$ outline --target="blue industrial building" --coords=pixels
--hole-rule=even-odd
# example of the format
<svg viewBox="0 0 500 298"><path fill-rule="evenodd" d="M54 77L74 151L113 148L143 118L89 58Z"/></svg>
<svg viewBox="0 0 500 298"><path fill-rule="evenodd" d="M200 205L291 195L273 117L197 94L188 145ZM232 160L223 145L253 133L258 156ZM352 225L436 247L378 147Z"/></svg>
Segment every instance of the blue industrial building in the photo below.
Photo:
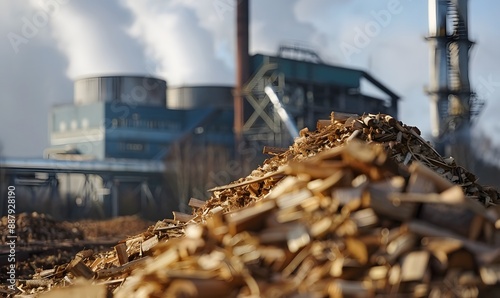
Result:
<svg viewBox="0 0 500 298"><path fill-rule="evenodd" d="M397 116L399 97L393 92L365 71L325 64L312 52L303 53L302 49L298 48L282 47L278 56L272 56L257 54L250 57L250 69L253 74L243 89L243 93L246 99L245 106L243 130L247 138L258 141L263 145L270 145L284 147L290 145L291 139L282 122L275 114L273 105L269 103L268 95L263 91L266 85L272 86L284 106L299 129L306 127L314 129L318 119L329 119L331 111L360 114L367 113L382 113ZM287 53L297 54L308 59L298 60L287 57ZM266 135L266 131L272 132Z"/></svg>
<svg viewBox="0 0 500 298"><path fill-rule="evenodd" d="M187 88L174 88L172 93L177 99L169 104L175 105L175 109L167 108L167 93L165 81L159 79L128 76L114 76L112 77L84 78L75 82L75 104L53 107L50 117L50 140L53 150L60 148L75 151L92 159L134 159L161 160L167 156L171 144L180 140L191 134L200 135L197 139L204 142L208 139L226 146L232 146L233 142L231 126L232 120L232 110L223 106L210 105L210 100L206 91L214 87L204 87L194 95L201 95L196 106L186 106L193 95L183 96ZM231 101L230 92L225 100ZM224 90L230 87L217 87ZM201 87L191 87L196 90ZM180 105L180 100L185 106Z"/></svg>

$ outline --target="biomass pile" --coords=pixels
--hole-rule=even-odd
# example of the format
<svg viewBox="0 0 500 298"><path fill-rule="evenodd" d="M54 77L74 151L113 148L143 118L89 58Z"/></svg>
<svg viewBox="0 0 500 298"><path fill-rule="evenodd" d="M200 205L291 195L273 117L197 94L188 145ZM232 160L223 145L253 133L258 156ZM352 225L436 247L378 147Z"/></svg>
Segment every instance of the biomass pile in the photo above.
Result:
<svg viewBox="0 0 500 298"><path fill-rule="evenodd" d="M113 251L97 254L87 250L79 252L69 264L40 272L31 280L19 281L18 290L27 294L50 290L45 297L69 297L83 291L88 297L106 297L108 292L117 297L425 297L498 297L500 274L500 209L497 205L498 193L494 190L480 186L473 175L457 165L452 159L439 156L419 135L418 129L406 126L387 115L347 115L334 113L331 120L319 122L317 132L302 131L301 136L287 151L275 150L275 155L248 176L230 185L213 189L213 197L205 204L193 199L191 205L197 210L191 215L175 213L174 220L162 220L143 233L118 243Z"/></svg>
<svg viewBox="0 0 500 298"><path fill-rule="evenodd" d="M59 222L44 214L34 213L22 213L16 216L16 235L18 236L17 244L25 244L44 242L55 242L63 240L82 240L84 237L83 231L67 222ZM1 217L0 227L1 231L2 243L6 243L9 230L7 228L8 220L7 216Z"/></svg>
<svg viewBox="0 0 500 298"><path fill-rule="evenodd" d="M414 161L418 161L451 182L460 185L463 189L465 194L475 198L487 207L499 200L498 192L491 188L482 186L476 183L477 179L474 175L457 164L452 157L441 157L431 145L420 136L420 131L417 127L407 126L389 115L365 115L361 116L350 114L332 112L331 119L318 121L317 130L313 132L304 129L300 132L300 136L289 149L267 160L247 177L237 180L244 187L232 188L224 191L225 187L216 188L214 195L203 209L202 214L208 209L221 206L227 211L238 209L254 201L256 197L267 193L271 187L270 180L258 184L244 185L247 181L251 181L256 178L265 177L277 171L279 167L290 161L300 161L311 157L323 151L341 146L354 139L369 143L381 144L386 150L388 156L400 165L407 166Z"/></svg>
<svg viewBox="0 0 500 298"><path fill-rule="evenodd" d="M75 222L57 221L47 214L31 213L22 213L16 216L16 259L17 263L16 274L18 278L25 279L31 278L35 271L40 270L69 262L81 248L91 248L97 251L106 251L120 240L129 236L134 235L147 229L151 222L143 220L137 216L124 216L106 220L83 220ZM2 245L8 242L8 216L0 218L1 241ZM8 263L9 246L5 245L0 251L0 264L4 265ZM4 280L8 278L5 270L0 272L0 279Z"/></svg>

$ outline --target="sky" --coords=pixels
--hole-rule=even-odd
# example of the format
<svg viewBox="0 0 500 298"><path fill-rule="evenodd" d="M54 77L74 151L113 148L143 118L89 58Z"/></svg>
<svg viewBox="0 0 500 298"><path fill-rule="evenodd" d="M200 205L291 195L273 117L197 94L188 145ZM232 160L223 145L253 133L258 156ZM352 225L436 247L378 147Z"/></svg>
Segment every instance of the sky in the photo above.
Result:
<svg viewBox="0 0 500 298"><path fill-rule="evenodd" d="M23 1L5 0L0 2L0 133L1 155L12 157L41 157L44 148L48 147L48 116L51 106L71 103L73 99L73 79L86 76L118 74L147 74L166 79L169 86L190 85L234 85L235 35L235 0L29 0ZM250 53L276 54L280 43L299 43L316 50L325 63L366 70L401 97L400 108L398 118L405 123L419 127L425 137L430 138L429 100L423 89L429 83L429 47L424 38L428 32L427 1L423 0L250 0ZM495 121L500 113L500 59L498 52L500 45L499 20L500 0L470 0L469 5L470 39L476 42L471 52L470 77L473 89L486 104L473 133L488 135L500 146L500 122Z"/></svg>

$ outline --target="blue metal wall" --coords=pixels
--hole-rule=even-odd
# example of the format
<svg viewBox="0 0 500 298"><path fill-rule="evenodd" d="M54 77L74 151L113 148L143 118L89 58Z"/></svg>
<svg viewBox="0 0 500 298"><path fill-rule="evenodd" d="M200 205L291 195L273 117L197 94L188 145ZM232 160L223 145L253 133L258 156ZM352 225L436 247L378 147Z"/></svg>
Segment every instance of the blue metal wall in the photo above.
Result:
<svg viewBox="0 0 500 298"><path fill-rule="evenodd" d="M300 61L279 57L274 57L257 54L251 57L251 71L256 72L265 62L277 63L279 72L282 72L287 80L304 82L306 81L313 82L316 84L326 84L345 87L348 88L358 88L360 85L360 80L363 75L362 71L334 66L330 65L313 63L305 61Z"/></svg>
<svg viewBox="0 0 500 298"><path fill-rule="evenodd" d="M199 142L204 144L213 143L230 146L233 142L232 124L233 120L233 113L231 109L221 109L207 108L187 110L173 110L162 107L131 105L118 102L101 102L84 105L70 105L54 107L51 113L51 122L50 129L52 146L57 147L72 146L84 154L91 155L98 159L113 158L136 159L162 159L169 151L170 145L188 135L192 135L195 142ZM61 132L61 123L67 127ZM71 123L77 123L76 127L71 128ZM81 124L86 121L86 125Z"/></svg>

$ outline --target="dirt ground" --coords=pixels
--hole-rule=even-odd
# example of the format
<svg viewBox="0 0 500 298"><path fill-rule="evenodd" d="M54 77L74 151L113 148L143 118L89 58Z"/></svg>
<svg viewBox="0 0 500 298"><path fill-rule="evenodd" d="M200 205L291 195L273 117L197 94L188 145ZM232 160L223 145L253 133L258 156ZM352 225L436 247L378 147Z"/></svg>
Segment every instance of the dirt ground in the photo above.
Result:
<svg viewBox="0 0 500 298"><path fill-rule="evenodd" d="M47 215L34 212L19 214L16 219L16 229L17 241L16 246L17 274L19 279L29 279L38 270L46 269L69 262L79 250L91 249L95 252L106 251L113 247L119 241L144 231L155 222L145 221L137 216L124 216L106 220L82 220L74 222L59 222ZM3 247L7 241L7 217L3 217L0 222L1 242ZM0 267L8 264L8 251L2 247L0 251ZM7 277L4 269L0 273L0 280L5 281Z"/></svg>

